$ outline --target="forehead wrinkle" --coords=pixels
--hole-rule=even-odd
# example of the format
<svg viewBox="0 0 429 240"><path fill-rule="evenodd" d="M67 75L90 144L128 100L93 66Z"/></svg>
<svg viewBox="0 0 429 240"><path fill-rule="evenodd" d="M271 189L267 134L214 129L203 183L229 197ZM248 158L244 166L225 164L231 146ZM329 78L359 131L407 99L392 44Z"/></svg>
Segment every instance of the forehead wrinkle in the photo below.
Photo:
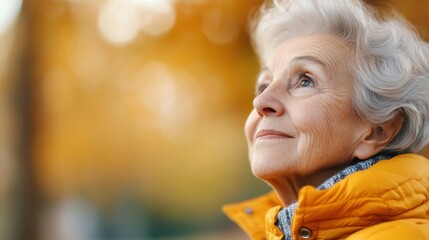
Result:
<svg viewBox="0 0 429 240"><path fill-rule="evenodd" d="M345 42L341 39L334 37L329 37L331 42L310 42L309 46L314 46L315 53L319 56L322 61L326 63L326 67L331 72L337 72L339 69L337 67L342 66L347 68L340 68L340 72L349 67L351 63L354 58L354 54L353 47L349 44ZM323 48L316 48L317 45Z"/></svg>
<svg viewBox="0 0 429 240"><path fill-rule="evenodd" d="M312 62L317 63L322 66L330 72L334 72L338 71L338 66L342 65L347 67L351 64L350 60L354 58L353 46L343 41L337 37L328 35L321 35L325 40L329 40L329 42L310 39L292 39L282 44L289 44L289 48L283 49L277 53L273 65L274 69L280 67L282 74L286 67L294 62L300 62L297 60L304 60L311 63ZM294 57L296 51L298 51L300 55ZM288 55L291 55L292 59L288 62ZM345 60L348 63L344 63Z"/></svg>

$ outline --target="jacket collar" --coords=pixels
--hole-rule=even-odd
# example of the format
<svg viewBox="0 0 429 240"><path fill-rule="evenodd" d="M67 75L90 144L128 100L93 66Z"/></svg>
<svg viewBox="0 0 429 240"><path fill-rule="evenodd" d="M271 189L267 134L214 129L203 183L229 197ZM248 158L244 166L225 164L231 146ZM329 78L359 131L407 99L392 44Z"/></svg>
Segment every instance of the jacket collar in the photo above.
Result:
<svg viewBox="0 0 429 240"><path fill-rule="evenodd" d="M257 240L265 239L265 216L268 211L272 208L277 207L279 211L281 208L281 201L277 196L275 192L271 192L262 196L238 203L232 204L224 205L222 209L227 216L236 223L253 239L259 239Z"/></svg>

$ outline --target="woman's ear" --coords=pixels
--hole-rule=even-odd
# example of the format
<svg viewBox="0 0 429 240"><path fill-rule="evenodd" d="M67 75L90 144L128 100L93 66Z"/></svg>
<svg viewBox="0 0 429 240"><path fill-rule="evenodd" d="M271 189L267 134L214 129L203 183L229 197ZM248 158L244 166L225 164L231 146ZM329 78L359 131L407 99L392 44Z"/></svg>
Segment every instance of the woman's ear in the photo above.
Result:
<svg viewBox="0 0 429 240"><path fill-rule="evenodd" d="M374 155L384 149L395 137L401 129L403 125L404 120L403 116L402 111L398 111L394 119L384 123L371 126L368 130L364 135L361 140L354 152L354 156L360 159L366 159Z"/></svg>

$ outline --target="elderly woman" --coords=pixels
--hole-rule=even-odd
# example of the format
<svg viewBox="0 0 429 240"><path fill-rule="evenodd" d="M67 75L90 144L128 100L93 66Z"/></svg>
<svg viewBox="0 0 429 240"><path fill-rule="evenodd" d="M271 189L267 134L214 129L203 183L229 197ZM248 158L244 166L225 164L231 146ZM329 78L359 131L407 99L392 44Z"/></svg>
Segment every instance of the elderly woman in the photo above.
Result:
<svg viewBox="0 0 429 240"><path fill-rule="evenodd" d="M273 193L241 203L224 206L224 211L254 239L429 239L429 160L414 153L428 144L429 136L429 47L405 20L395 14L389 17L381 17L359 0L275 0L264 5L257 20L253 26L253 38L262 68L256 84L256 96L253 102L254 108L250 114L245 126L252 172L257 177L265 181L274 189Z"/></svg>

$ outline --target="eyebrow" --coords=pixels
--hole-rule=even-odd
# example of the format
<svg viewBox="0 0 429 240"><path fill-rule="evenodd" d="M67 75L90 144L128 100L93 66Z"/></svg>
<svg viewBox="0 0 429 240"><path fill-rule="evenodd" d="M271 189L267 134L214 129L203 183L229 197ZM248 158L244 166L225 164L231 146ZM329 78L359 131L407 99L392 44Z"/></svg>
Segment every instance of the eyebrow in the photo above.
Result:
<svg viewBox="0 0 429 240"><path fill-rule="evenodd" d="M257 84L259 80L264 73L270 70L267 66L263 66L260 71L256 76L256 82Z"/></svg>
<svg viewBox="0 0 429 240"><path fill-rule="evenodd" d="M292 64L295 64L301 62L312 62L322 66L326 68L326 64L322 61L316 57L312 56L300 56L293 58L291 61Z"/></svg>
<svg viewBox="0 0 429 240"><path fill-rule="evenodd" d="M322 66L322 67L326 68L326 64L322 61L316 57L312 56L299 56L294 58L293 58L290 63L292 64L296 64L300 62L310 62L315 63ZM256 83L258 82L261 77L265 72L269 71L271 70L267 67L269 66L263 66L258 74L257 73L256 79Z"/></svg>

